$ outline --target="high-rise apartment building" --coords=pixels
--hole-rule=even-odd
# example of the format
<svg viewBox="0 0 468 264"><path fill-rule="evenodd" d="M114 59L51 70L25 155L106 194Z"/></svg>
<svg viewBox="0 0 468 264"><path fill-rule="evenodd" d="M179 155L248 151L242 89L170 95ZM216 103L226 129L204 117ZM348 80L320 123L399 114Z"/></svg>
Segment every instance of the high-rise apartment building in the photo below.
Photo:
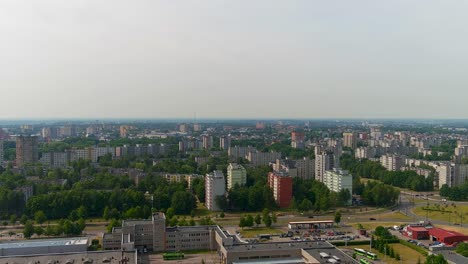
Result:
<svg viewBox="0 0 468 264"><path fill-rule="evenodd" d="M343 134L343 146L348 147L354 149L356 149L357 145L357 134L353 132L346 132L344 133Z"/></svg>
<svg viewBox="0 0 468 264"><path fill-rule="evenodd" d="M245 147L241 146L236 146L232 147L229 147L228 149L228 153L229 157L231 157L235 159L242 158L246 158L249 152L255 152L256 150L254 147L250 146Z"/></svg>
<svg viewBox="0 0 468 264"><path fill-rule="evenodd" d="M342 170L338 168L334 168L333 170L327 171L326 170L323 182L329 189L330 190L338 193L342 190L348 190L350 195L352 195L352 183L353 179L351 174L346 170ZM350 199L347 204L351 204L352 200Z"/></svg>
<svg viewBox="0 0 468 264"><path fill-rule="evenodd" d="M22 167L27 163L33 163L38 161L38 144L37 137L35 136L18 136L16 139L16 166L18 167Z"/></svg>
<svg viewBox="0 0 468 264"><path fill-rule="evenodd" d="M272 152L249 152L247 156L247 158L252 165L255 166L267 166L272 162L276 162L277 159L281 159L281 154L282 153L270 151Z"/></svg>
<svg viewBox="0 0 468 264"><path fill-rule="evenodd" d="M247 180L247 176L246 169L241 165L234 163L230 163L227 168L227 189L229 190L233 188L236 184L240 186L242 186L246 184Z"/></svg>
<svg viewBox="0 0 468 264"><path fill-rule="evenodd" d="M335 167L339 167L338 166L339 163L335 160L335 156L333 154L329 154L329 153L324 152L316 156L315 163L315 179L318 181L323 182L325 174L326 171L331 170Z"/></svg>
<svg viewBox="0 0 468 264"><path fill-rule="evenodd" d="M398 171L404 166L405 158L401 156L397 155L392 155L388 154L390 155L382 155L380 158L380 162L383 167L390 171Z"/></svg>
<svg viewBox="0 0 468 264"><path fill-rule="evenodd" d="M128 132L130 129L130 127L126 125L122 125L122 127L121 125L119 130L120 134L120 137L124 138L128 136Z"/></svg>
<svg viewBox="0 0 468 264"><path fill-rule="evenodd" d="M216 202L217 197L225 195L226 191L226 186L224 174L220 171L214 171L214 172L206 175L205 180L205 204L208 210L215 211L221 210Z"/></svg>
<svg viewBox="0 0 468 264"><path fill-rule="evenodd" d="M213 137L210 135L203 135L202 137L203 147L204 149L208 149L208 150L212 148L213 146Z"/></svg>
<svg viewBox="0 0 468 264"><path fill-rule="evenodd" d="M193 131L196 132L202 131L202 125L198 123L194 123L196 124L193 124Z"/></svg>
<svg viewBox="0 0 468 264"><path fill-rule="evenodd" d="M281 208L288 208L290 205L292 197L292 177L286 173L282 172L270 172L268 176L268 183L273 193L274 198L277 204Z"/></svg>
<svg viewBox="0 0 468 264"><path fill-rule="evenodd" d="M230 136L223 136L221 137L220 138L220 148L224 150L228 150L230 146L231 142L231 140Z"/></svg>

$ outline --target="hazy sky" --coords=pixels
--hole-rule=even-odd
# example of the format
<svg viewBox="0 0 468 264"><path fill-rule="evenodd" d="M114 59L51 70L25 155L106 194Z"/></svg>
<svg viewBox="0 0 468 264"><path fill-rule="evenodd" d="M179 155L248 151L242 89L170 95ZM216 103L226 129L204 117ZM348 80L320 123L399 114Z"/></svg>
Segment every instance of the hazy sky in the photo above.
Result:
<svg viewBox="0 0 468 264"><path fill-rule="evenodd" d="M197 1L159 0L106 0L55 0L2 0L0 6L0 118L102 118L106 117L191 118L195 112L198 118L244 118L277 117L281 118L380 117L468 118L468 1L437 0L345 1L201 0Z"/></svg>

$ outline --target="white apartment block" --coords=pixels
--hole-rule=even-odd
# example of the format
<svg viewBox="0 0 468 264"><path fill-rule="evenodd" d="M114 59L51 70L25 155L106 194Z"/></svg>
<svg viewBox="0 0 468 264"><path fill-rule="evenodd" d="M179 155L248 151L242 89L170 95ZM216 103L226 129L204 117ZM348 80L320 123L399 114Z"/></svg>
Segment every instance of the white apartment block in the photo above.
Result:
<svg viewBox="0 0 468 264"><path fill-rule="evenodd" d="M326 171L325 174L323 183L329 188L329 190L336 192L340 192L342 190L349 190L349 192L352 196L352 186L353 178L351 174L346 170L342 170L337 168L334 168L334 169L330 171ZM348 203L351 204L351 198Z"/></svg>
<svg viewBox="0 0 468 264"><path fill-rule="evenodd" d="M443 163L436 166L436 171L438 174L438 187L441 188L445 183L448 187L452 187L452 183L454 174L454 163L453 165L449 163Z"/></svg>
<svg viewBox="0 0 468 264"><path fill-rule="evenodd" d="M400 170L401 167L403 167L405 159L404 157L396 155L382 155L380 159L380 162L383 167L390 171L396 171Z"/></svg>
<svg viewBox="0 0 468 264"><path fill-rule="evenodd" d="M247 176L246 169L241 165L234 163L230 163L227 168L227 189L229 190L233 188L236 184L240 186L242 186L246 184L247 180Z"/></svg>
<svg viewBox="0 0 468 264"><path fill-rule="evenodd" d="M456 164L455 167L454 179L453 180L452 186L456 186L463 185L468 179L468 164Z"/></svg>
<svg viewBox="0 0 468 264"><path fill-rule="evenodd" d="M247 156L247 160L254 166L268 166L270 162L275 162L277 159L281 159L281 153L275 152L260 152L256 151L258 152L249 152Z"/></svg>
<svg viewBox="0 0 468 264"><path fill-rule="evenodd" d="M332 170L335 166L335 158L333 154L322 153L322 154L317 155L315 161L315 179L318 181L323 182L326 170Z"/></svg>
<svg viewBox="0 0 468 264"><path fill-rule="evenodd" d="M214 171L214 172L206 175L205 180L205 204L208 210L215 211L221 210L219 208L219 207L216 202L216 197L225 195L226 191L226 186L224 174L220 171Z"/></svg>

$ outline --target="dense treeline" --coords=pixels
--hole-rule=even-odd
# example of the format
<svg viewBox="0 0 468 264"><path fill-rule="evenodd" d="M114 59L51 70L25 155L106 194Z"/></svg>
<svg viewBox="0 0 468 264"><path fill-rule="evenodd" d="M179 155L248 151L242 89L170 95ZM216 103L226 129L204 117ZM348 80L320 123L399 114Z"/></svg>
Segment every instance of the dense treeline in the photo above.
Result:
<svg viewBox="0 0 468 264"><path fill-rule="evenodd" d="M440 194L441 196L449 198L450 200L459 201L468 200L468 182L467 182L462 185L459 186L449 187L445 184L440 188Z"/></svg>
<svg viewBox="0 0 468 264"><path fill-rule="evenodd" d="M304 179L295 177L293 180L293 199L291 203L291 207L303 211L307 211L311 210L318 211L325 211L329 209L336 200L336 197L331 197L332 192L329 191L329 190L324 184L313 179Z"/></svg>
<svg viewBox="0 0 468 264"><path fill-rule="evenodd" d="M138 187L139 190L153 194L153 200L152 205L154 209L158 210L165 211L170 208L172 208L176 214L190 214L192 210L196 208L196 198L192 193L187 191L187 182L177 183L169 183L163 178L159 176L148 176L142 181ZM198 182L197 186L200 184Z"/></svg>
<svg viewBox="0 0 468 264"><path fill-rule="evenodd" d="M247 182L245 186L241 186L235 185L232 189L228 191L227 197L218 197L216 202L223 211L229 210L242 211L257 211L266 208L277 208L272 193L267 183L267 176L271 169L269 166L263 166L265 167L249 168L247 170Z"/></svg>
<svg viewBox="0 0 468 264"><path fill-rule="evenodd" d="M87 212L87 216L92 217L101 217L106 206L109 208L114 208L120 212L124 212L133 207L147 205L149 205L149 201L145 197L143 193L132 189L108 191L92 190L86 190L78 188L73 190L60 191L52 193L37 195L29 199L26 205L26 211L28 215L33 215L37 212L40 211L44 212L48 219L68 218L72 212L79 209L81 206L85 206Z"/></svg>
<svg viewBox="0 0 468 264"><path fill-rule="evenodd" d="M365 159L361 160L358 160L348 155L343 155L340 161L342 168L350 171L355 176L357 176L379 180L386 184L398 187L410 189L416 191L433 191L433 175L426 178L413 171L388 171L378 162Z"/></svg>
<svg viewBox="0 0 468 264"><path fill-rule="evenodd" d="M372 181L369 181L361 187L362 191L361 197L368 205L375 206L379 207L390 206L394 205L397 201L399 196L399 191L391 186L376 182Z"/></svg>
<svg viewBox="0 0 468 264"><path fill-rule="evenodd" d="M22 192L14 191L4 187L0 187L0 217L3 219L8 219L8 217L12 214L19 214L24 210L25 204L24 200L24 196Z"/></svg>

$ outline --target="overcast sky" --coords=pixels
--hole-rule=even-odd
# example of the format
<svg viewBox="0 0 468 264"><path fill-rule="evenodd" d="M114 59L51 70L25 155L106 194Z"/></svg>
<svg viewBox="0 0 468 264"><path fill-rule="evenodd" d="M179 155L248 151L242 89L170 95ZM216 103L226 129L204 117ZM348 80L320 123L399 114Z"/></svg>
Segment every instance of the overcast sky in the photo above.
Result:
<svg viewBox="0 0 468 264"><path fill-rule="evenodd" d="M420 117L425 118L468 118L468 1L433 0L345 1L201 0L197 1L117 0L54 0L2 0L0 6L0 118L192 118L195 112L198 118L388 118Z"/></svg>

